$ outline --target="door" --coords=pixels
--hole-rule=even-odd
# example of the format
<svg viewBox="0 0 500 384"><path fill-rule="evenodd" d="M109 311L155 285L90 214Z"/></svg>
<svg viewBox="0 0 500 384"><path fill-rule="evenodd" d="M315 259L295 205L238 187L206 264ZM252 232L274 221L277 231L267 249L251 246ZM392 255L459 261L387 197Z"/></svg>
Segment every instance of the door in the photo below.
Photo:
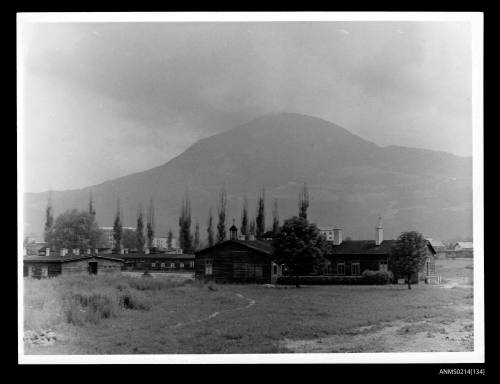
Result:
<svg viewBox="0 0 500 384"><path fill-rule="evenodd" d="M98 270L98 262L96 261L93 261L89 262L89 273L92 274L97 274Z"/></svg>

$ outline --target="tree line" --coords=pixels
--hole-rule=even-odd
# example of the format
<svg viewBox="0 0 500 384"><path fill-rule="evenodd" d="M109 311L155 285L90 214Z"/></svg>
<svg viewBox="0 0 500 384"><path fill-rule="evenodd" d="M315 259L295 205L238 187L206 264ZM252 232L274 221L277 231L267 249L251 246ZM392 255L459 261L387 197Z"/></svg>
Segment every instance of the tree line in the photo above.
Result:
<svg viewBox="0 0 500 384"><path fill-rule="evenodd" d="M240 237L245 240L255 240L272 239L274 261L285 266L288 274L295 276L297 287L299 283L299 276L317 272L324 269L326 261L324 255L329 253L333 244L324 239L315 223L308 222L309 194L306 183L299 191L298 206L298 215L287 219L280 225L277 199L275 199L272 212L273 220L271 228L266 231L265 215L265 188L261 189L258 197L255 217L250 217L246 194L243 198L240 227ZM96 214L91 194L89 200L88 211L69 210L60 215L54 220L51 198L49 194L44 231L44 238L50 248L98 248L103 242L103 232L99 227L95 218ZM426 241L419 232L402 232L392 250L391 259L391 269L399 275L407 277L408 287L411 288L410 276L422 267L426 259ZM140 204L137 216L137 223L135 231L123 229L119 197L113 227L113 237L118 251L124 246L141 250L154 247L155 223L155 212L152 198L150 201L144 227L144 215ZM191 232L191 205L188 191L185 192L179 216L179 246L187 253L195 252L202 247L199 222L196 220L194 236ZM219 193L217 208L217 224L214 231L213 207L209 208L207 224L207 247L226 240L226 222L227 194L224 186ZM168 234L168 249L172 246L173 234L170 228Z"/></svg>

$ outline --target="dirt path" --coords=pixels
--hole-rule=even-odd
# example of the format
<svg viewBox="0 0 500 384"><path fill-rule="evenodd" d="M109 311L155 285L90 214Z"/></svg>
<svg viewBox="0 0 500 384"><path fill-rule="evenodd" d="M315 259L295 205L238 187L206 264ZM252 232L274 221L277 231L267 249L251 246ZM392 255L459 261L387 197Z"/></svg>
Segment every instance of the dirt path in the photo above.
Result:
<svg viewBox="0 0 500 384"><path fill-rule="evenodd" d="M363 352L438 352L473 351L473 329L472 322L466 319L458 319L446 325L433 319L416 322L408 322L400 320L369 326L355 328L345 333L312 340L294 340L286 339L280 344L286 351L302 353Z"/></svg>
<svg viewBox="0 0 500 384"><path fill-rule="evenodd" d="M224 313L241 310L247 309L255 305L256 301L256 300L249 298L246 297L239 293L235 293L236 296L240 298L249 301L247 302L249 303L244 306L226 310L218 311L214 312L206 317L204 317L200 319L194 320L187 322L182 323L182 322L176 324L166 328L168 329L177 328L186 325L198 323L212 319L221 314Z"/></svg>

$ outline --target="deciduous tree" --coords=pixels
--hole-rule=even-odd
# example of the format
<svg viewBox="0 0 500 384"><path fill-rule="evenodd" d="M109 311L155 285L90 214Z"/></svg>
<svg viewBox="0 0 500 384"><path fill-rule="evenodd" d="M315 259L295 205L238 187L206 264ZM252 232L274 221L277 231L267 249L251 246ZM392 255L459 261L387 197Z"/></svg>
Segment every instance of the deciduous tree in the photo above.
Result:
<svg viewBox="0 0 500 384"><path fill-rule="evenodd" d="M286 220L280 230L277 237L273 240L274 258L276 263L285 265L286 269L295 277L297 287L299 287L299 276L303 274L307 274L315 270L323 261L321 245L321 238L319 230L315 224L311 224L305 218L295 216Z"/></svg>
<svg viewBox="0 0 500 384"><path fill-rule="evenodd" d="M427 257L427 244L423 235L415 231L402 232L393 246L389 262L389 267L396 276L403 276L407 278L408 289L411 289L411 278L413 274L418 273L425 264Z"/></svg>
<svg viewBox="0 0 500 384"><path fill-rule="evenodd" d="M51 242L49 247L59 249L64 248L71 249L83 249L95 247L103 241L103 233L94 219L88 212L75 210L69 210L59 215L55 221Z"/></svg>

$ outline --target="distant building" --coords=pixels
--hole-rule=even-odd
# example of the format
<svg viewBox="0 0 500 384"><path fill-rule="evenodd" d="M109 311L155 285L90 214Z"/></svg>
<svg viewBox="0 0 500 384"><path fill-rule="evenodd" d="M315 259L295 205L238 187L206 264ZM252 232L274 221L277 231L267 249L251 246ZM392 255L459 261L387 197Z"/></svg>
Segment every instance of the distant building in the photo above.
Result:
<svg viewBox="0 0 500 384"><path fill-rule="evenodd" d="M104 233L105 240L106 242L106 246L112 249L117 248L115 247L116 243L114 239L114 228L112 227L100 227L100 228ZM134 227L122 227L123 230L127 229L130 230L134 231L137 229Z"/></svg>
<svg viewBox="0 0 500 384"><path fill-rule="evenodd" d="M453 247L454 256L456 257L463 258L472 258L473 256L473 242L456 242Z"/></svg>
<svg viewBox="0 0 500 384"><path fill-rule="evenodd" d="M194 271L195 263L195 255L191 254L175 253L153 252L150 253L148 251L144 252L128 253L119 255L119 257L124 259L125 263L124 266L124 270L131 271L143 271L168 272Z"/></svg>
<svg viewBox="0 0 500 384"><path fill-rule="evenodd" d="M152 246L159 249L169 249L168 244L168 237L154 237ZM176 249L177 247L177 241L175 237L172 238L170 249Z"/></svg>
<svg viewBox="0 0 500 384"><path fill-rule="evenodd" d="M325 240L332 242L335 244L340 244L342 241L342 230L338 228L330 227L319 227L319 231L321 236L323 236Z"/></svg>
<svg viewBox="0 0 500 384"><path fill-rule="evenodd" d="M124 262L123 259L103 254L99 254L98 250L89 250L82 252L77 249L69 251L66 249L62 249L56 252L49 249L51 248L46 248L36 256L27 256L23 258L23 273L25 277L36 278L45 278L54 277L63 274L87 274L112 273L119 272L122 268Z"/></svg>

